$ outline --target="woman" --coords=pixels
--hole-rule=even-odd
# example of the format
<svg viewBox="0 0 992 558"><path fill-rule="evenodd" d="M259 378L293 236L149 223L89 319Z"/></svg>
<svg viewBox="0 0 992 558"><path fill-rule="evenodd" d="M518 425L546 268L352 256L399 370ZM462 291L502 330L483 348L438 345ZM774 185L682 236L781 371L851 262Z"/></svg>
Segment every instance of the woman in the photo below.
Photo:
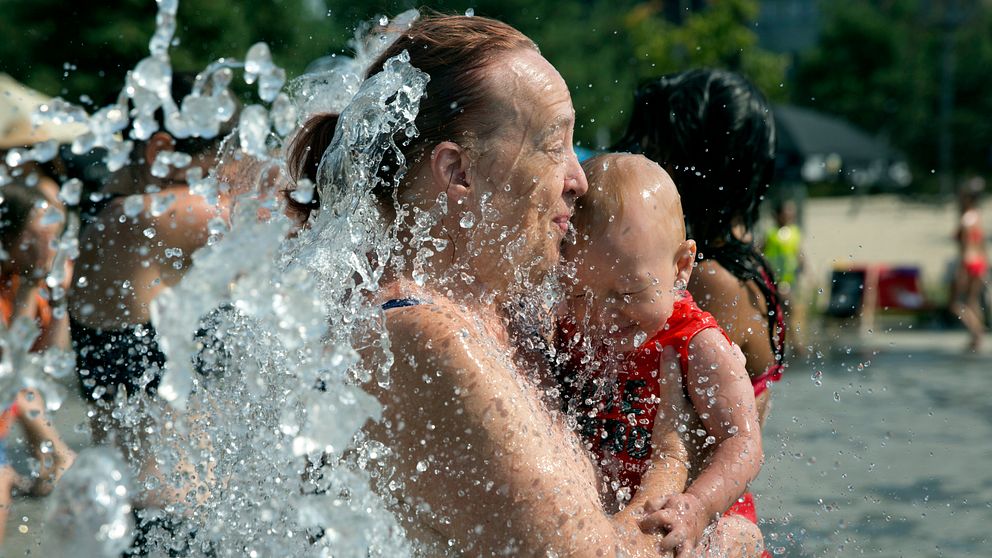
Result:
<svg viewBox="0 0 992 558"><path fill-rule="evenodd" d="M413 66L431 76L415 122L419 135L401 148L409 170L397 187L375 192L385 221L392 224L401 215L430 213L442 199L447 206L429 232L437 252L426 258L415 282L411 268L391 268L382 281L378 295L394 359L389 389L367 386L383 405L383 420L367 426L367 435L389 447L390 485L402 487L390 494L411 535L434 555L452 551L473 555L658 556L653 536L625 531L607 516L600 505L594 469L570 429L533 376L522 364L517 311L522 295L537 288L556 265L575 199L587 190L586 180L571 148L574 114L566 84L528 38L506 24L480 17L436 16L417 21L370 67L369 75L381 71L384 61L406 50ZM298 177L317 178L317 168L333 134L334 116L313 118L291 148L289 160ZM401 252L412 253L416 246L409 217L399 222Z"/></svg>
<svg viewBox="0 0 992 558"><path fill-rule="evenodd" d="M969 331L970 338L967 350L976 353L980 348L985 332L982 311L981 298L986 282L988 271L988 258L986 250L984 233L981 224L979 199L984 188L984 181L980 178L973 178L966 183L959 193L960 207L960 217L956 235L960 256L960 264L955 274L951 295L951 311L959 317Z"/></svg>
<svg viewBox="0 0 992 558"><path fill-rule="evenodd" d="M771 110L761 93L743 77L732 72L703 69L668 75L649 82L638 88L628 130L614 150L641 153L662 165L673 178L680 193L689 238L696 240L700 262L687 287L700 307L714 315L733 341L745 354L762 422L768 411L770 394L766 387L781 378L785 354L785 328L781 301L771 268L753 246L752 229L758 217L759 205L769 187L773 170L775 133Z"/></svg>

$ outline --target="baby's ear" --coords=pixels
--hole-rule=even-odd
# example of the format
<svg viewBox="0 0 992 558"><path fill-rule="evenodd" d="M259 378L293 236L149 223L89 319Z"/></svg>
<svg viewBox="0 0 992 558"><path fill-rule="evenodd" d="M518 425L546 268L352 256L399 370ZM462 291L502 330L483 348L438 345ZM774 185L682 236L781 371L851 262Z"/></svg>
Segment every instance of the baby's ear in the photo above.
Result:
<svg viewBox="0 0 992 558"><path fill-rule="evenodd" d="M695 241L690 239L682 242L677 249L675 262L676 266L676 279L681 281L687 285L692 272L697 250Z"/></svg>

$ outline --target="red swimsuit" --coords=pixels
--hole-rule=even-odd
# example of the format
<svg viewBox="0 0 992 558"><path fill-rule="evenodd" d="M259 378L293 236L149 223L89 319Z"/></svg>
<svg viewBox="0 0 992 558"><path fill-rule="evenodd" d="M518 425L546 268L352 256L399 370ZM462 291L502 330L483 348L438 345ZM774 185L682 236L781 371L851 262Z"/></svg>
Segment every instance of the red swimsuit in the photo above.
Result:
<svg viewBox="0 0 992 558"><path fill-rule="evenodd" d="M605 476L617 481L633 495L639 486L642 475L649 468L651 453L651 437L661 393L658 378L662 347L673 346L679 357L684 380L689 366L689 343L699 332L715 327L729 340L712 315L700 309L689 294L675 302L672 315L661 330L635 350L620 357L615 388L597 396L587 388L579 399L581 407L579 415L584 438L598 459L599 465ZM757 523L753 495L746 493L724 515L739 515ZM781 367L774 367L752 382L757 394L781 376ZM594 390L594 381L584 382ZM579 363L580 357L571 359L570 363Z"/></svg>

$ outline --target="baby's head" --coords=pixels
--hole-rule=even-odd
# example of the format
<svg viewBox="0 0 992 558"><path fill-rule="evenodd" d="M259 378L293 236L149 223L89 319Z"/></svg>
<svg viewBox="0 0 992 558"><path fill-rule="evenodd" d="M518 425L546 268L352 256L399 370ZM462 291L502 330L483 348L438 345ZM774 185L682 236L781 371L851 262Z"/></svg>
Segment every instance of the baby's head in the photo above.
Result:
<svg viewBox="0 0 992 558"><path fill-rule="evenodd" d="M596 344L609 342L618 351L629 351L661 329L671 314L678 291L684 289L691 273L696 250L694 242L685 238L685 227L679 195L671 178L661 167L643 156L626 154L608 154L593 158L583 165L589 181L589 192L578 200L575 213L576 243L566 247L564 254L567 260L575 264L575 281L566 285L569 311L579 331Z"/></svg>

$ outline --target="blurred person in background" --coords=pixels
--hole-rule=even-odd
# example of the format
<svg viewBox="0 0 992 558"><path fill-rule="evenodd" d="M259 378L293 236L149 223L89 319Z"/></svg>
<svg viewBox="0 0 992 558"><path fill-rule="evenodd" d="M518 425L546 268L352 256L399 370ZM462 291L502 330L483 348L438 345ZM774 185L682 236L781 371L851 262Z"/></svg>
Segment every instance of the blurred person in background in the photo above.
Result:
<svg viewBox="0 0 992 558"><path fill-rule="evenodd" d="M802 248L802 232L797 222L798 209L794 199L777 199L774 205L774 225L765 232L762 244L761 251L774 272L789 330L790 344L792 350L802 349L801 335L804 315L804 305L799 287L799 283L804 267L804 254Z"/></svg>
<svg viewBox="0 0 992 558"><path fill-rule="evenodd" d="M44 282L54 262L56 254L55 248L61 229L62 218L54 219L45 216L54 208L47 196L37 187L29 187L18 181L2 186L0 190L0 260L0 309L4 325L8 328L17 317L28 317L38 324L40 333L31 349L36 352L53 347L68 348L68 330L66 317L57 318L50 307L50 296Z"/></svg>
<svg viewBox="0 0 992 558"><path fill-rule="evenodd" d="M58 222L49 222L45 216L50 207L45 195L37 188L14 182L0 188L0 318L4 329L10 328L16 319L33 320L39 329L39 335L32 347L32 351L42 351L52 347L66 344L65 320L54 317L42 285L55 259L55 244L61 229ZM45 414L45 401L35 388L19 390L13 403L0 411L0 543L2 539L14 489L36 495L46 495L74 460L74 454L62 440ZM7 451L8 434L15 423L22 427L33 455L39 464L33 479L26 478L12 468Z"/></svg>
<svg viewBox="0 0 992 558"><path fill-rule="evenodd" d="M747 357L746 368L753 387L762 424L769 408L769 385L780 379L785 365L785 323L781 297L771 268L754 246L752 230L759 213L759 208L772 178L775 149L775 129L770 107L761 92L741 75L723 70L695 69L650 80L638 87L627 132L612 150L642 154L661 165L671 175L680 194L689 238L697 242L697 269L692 275L687 288L701 309L710 312ZM728 511L758 523L753 496L748 492Z"/></svg>
<svg viewBox="0 0 992 558"><path fill-rule="evenodd" d="M951 287L950 304L950 311L958 317L969 331L970 339L967 347L968 351L976 352L980 349L985 333L982 310L981 297L987 284L988 262L984 233L981 224L980 206L979 201L985 187L985 181L978 176L967 181L959 192L960 214L956 236L960 257L960 261Z"/></svg>
<svg viewBox="0 0 992 558"><path fill-rule="evenodd" d="M192 264L192 254L209 242L211 222L228 220L239 186L232 176L221 176L215 194L191 192L187 172L207 177L220 160L224 139L237 119L235 115L216 138L175 138L162 129L143 141L135 141L130 164L108 175L98 195L89 195L82 210L84 220L80 235L76 277L68 296L71 333L81 394L91 407L91 425L94 443L115 443L136 472L139 486L150 487L139 492L135 502L136 537L128 556L141 556L150 551L151 533L165 531L176 544L189 545L193 535L184 528L181 513L160 514L158 510L173 509L195 490L198 497L205 497L210 474L195 466L187 452L199 444L196 433L181 434L154 425L183 420L179 413L156 397L166 359L151 321L151 303L165 289L178 283ZM191 89L195 75L178 73L173 76L173 98L182 99ZM154 454L174 445L179 459L172 465L164 467L157 463ZM153 170L162 155L174 161L173 152L191 156L189 165L170 165ZM133 410L131 419L119 418L128 414L117 409L122 404ZM169 552L190 552L187 545ZM162 112L155 113L162 125Z"/></svg>

